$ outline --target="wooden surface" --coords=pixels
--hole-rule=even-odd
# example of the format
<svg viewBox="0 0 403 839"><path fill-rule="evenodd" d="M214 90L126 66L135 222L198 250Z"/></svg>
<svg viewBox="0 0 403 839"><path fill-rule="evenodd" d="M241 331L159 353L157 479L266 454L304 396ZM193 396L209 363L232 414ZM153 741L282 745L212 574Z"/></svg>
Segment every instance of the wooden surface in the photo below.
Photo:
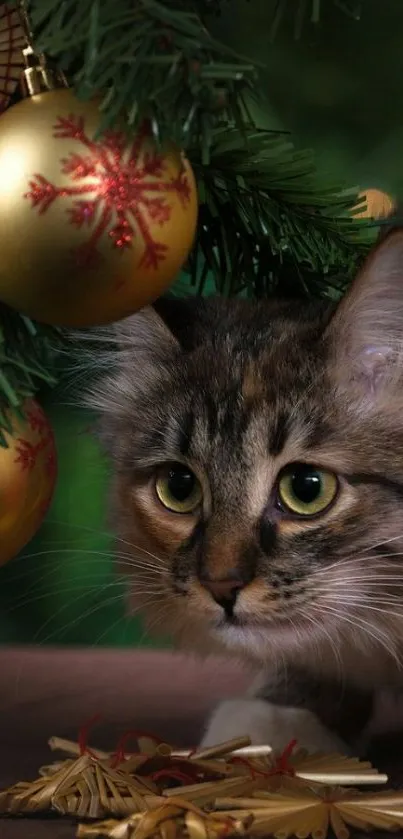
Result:
<svg viewBox="0 0 403 839"><path fill-rule="evenodd" d="M52 761L47 744L48 737L55 735L76 740L78 729L95 714L100 713L104 721L95 730L90 742L98 747L113 750L122 731L133 727L152 732L177 745L192 746L198 741L205 720L214 704L221 699L242 694L250 679L230 663L214 660L202 663L173 654L147 651L63 650L25 650L8 648L0 650L0 789L17 781L35 779L40 766ZM55 818L13 819L0 818L0 839L75 839L75 825L68 820ZM394 736L375 750L374 759L378 768L391 771L394 784L403 786L403 741Z"/></svg>

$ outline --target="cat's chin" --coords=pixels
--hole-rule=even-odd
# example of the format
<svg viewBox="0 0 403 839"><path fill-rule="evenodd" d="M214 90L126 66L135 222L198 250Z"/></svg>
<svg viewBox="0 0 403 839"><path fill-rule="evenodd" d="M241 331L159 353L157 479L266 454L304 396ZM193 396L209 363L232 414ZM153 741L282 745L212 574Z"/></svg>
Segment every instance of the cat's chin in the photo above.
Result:
<svg viewBox="0 0 403 839"><path fill-rule="evenodd" d="M312 629L312 623L301 621L297 622L285 621L261 622L249 620L247 621L223 621L216 625L211 633L218 642L229 650L242 652L260 659L270 655L277 650L283 653L287 649L302 647L311 642L315 633Z"/></svg>

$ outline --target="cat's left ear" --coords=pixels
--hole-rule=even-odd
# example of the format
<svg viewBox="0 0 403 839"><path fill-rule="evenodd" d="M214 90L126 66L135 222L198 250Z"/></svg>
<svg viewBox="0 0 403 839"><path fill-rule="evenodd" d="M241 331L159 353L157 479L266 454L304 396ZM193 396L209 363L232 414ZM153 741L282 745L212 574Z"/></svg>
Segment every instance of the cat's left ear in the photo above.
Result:
<svg viewBox="0 0 403 839"><path fill-rule="evenodd" d="M354 384L356 395L373 400L377 393L390 381L403 373L403 229L395 229L375 247L350 289L339 305L325 334L332 346L331 355L339 385L343 387Z"/></svg>

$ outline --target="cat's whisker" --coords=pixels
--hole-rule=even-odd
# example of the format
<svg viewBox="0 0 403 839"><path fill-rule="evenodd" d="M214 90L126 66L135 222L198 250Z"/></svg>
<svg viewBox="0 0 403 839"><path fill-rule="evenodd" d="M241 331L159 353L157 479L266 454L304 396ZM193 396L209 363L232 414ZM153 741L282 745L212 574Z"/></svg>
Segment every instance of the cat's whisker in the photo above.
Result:
<svg viewBox="0 0 403 839"><path fill-rule="evenodd" d="M48 547L40 551L21 554L21 560L25 560L47 554L57 553L86 554L95 554L112 559L116 557L124 559L133 559L133 554L128 552L116 551L110 549L106 550L84 548L80 546L68 546L63 548L59 544L54 547ZM142 558L139 557L137 561L142 561L145 566L152 567L153 563L150 563L148 559ZM154 564L154 568L159 568L161 565Z"/></svg>
<svg viewBox="0 0 403 839"><path fill-rule="evenodd" d="M337 559L330 564L323 565L323 567L315 569L309 572L310 576L318 576L325 575L335 568L342 570L343 572L350 567L354 568L363 566L365 568L369 561L376 563L376 568L390 569L393 565L393 560L403 555L403 552L396 552L391 556L390 554L376 555L370 554L347 559ZM390 562L380 562L381 559L388 559Z"/></svg>
<svg viewBox="0 0 403 839"><path fill-rule="evenodd" d="M385 616L396 617L403 620L403 603L402 606L402 610L399 612L384 609L379 607L386 606L396 607L396 601L391 603L391 602L385 599L378 599L370 603L366 598L353 598L325 595L326 604L329 602L333 602L339 605L357 608L359 613L363 612L372 611L378 612Z"/></svg>
<svg viewBox="0 0 403 839"><path fill-rule="evenodd" d="M101 609L112 605L121 600L121 593L104 599L78 615L67 624L62 627L64 631L70 630L88 618L95 614ZM34 635L32 639L32 644L47 644L56 635L58 635L61 630L60 626L44 637L43 638L41 632L57 617L58 619L70 604L65 604L60 609L49 617L41 626Z"/></svg>
<svg viewBox="0 0 403 839"><path fill-rule="evenodd" d="M396 574L394 569L390 569L390 573L386 573L384 568L381 573L375 568L368 568L360 574L355 568L353 574L345 573L345 569L340 568L340 576L332 576L335 582L344 583L359 580L379 580L383 582L390 580L393 582L403 580L403 574Z"/></svg>
<svg viewBox="0 0 403 839"><path fill-rule="evenodd" d="M373 559L376 557L370 556L365 556L361 557L357 557L345 559L338 558L331 563L323 565L322 567L313 569L309 571L309 576L315 576L315 577L327 574L335 568L345 570L346 567L361 565L365 565L369 559Z"/></svg>
<svg viewBox="0 0 403 839"><path fill-rule="evenodd" d="M116 537L109 531L104 531L92 528L86 525L80 525L73 523L55 519L49 517L46 522L50 523L74 528L96 535L98 537L102 537L114 539ZM158 562L162 562L161 558L142 547L130 541L119 536L118 540L118 544L124 544L132 550L139 551L149 557L156 560Z"/></svg>
<svg viewBox="0 0 403 839"><path fill-rule="evenodd" d="M359 597L350 597L328 592L323 594L319 592L318 597L322 598L327 602L330 600L337 603L355 606L361 611L376 606L388 606L394 608L403 606L401 598L388 598L384 597L378 598L367 597L364 593Z"/></svg>
<svg viewBox="0 0 403 839"><path fill-rule="evenodd" d="M381 576L375 573L372 575L365 575L353 577L348 576L342 579L335 579L330 583L336 587L344 588L345 589L348 584L356 584L365 583L369 585L376 584L379 588L381 584L389 584L396 587L403 585L403 577L399 576L389 576L387 575ZM321 584L325 581L321 581Z"/></svg>
<svg viewBox="0 0 403 839"><path fill-rule="evenodd" d="M331 598L336 602L352 603L365 609L367 604L384 604L395 605L401 603L403 608L402 598L396 597L392 597L380 596L382 597L368 595L363 591L350 595L346 593L335 592L331 590L326 591L321 591L317 593L317 596L326 598L326 600Z"/></svg>
<svg viewBox="0 0 403 839"><path fill-rule="evenodd" d="M319 620L315 620L314 616L315 610L315 605L311 608L301 612L301 616L304 621L308 620L308 621L312 622L315 628L320 635L324 635L327 639L329 643L329 648L334 656L338 673L339 679L342 683L345 676L343 662L341 656L339 647L337 646L335 638L333 638L324 625ZM317 648L317 657L321 657Z"/></svg>
<svg viewBox="0 0 403 839"><path fill-rule="evenodd" d="M393 550L393 553L386 551L383 553L374 552L375 548L366 547L365 552L356 553L352 556L342 557L338 557L330 564L327 563L318 568L314 569L311 573L318 574L324 573L336 566L365 565L366 562L373 561L378 564L380 560L385 559L389 560L390 563L393 563L395 558L403 556L403 550ZM380 563L387 566L389 563Z"/></svg>
<svg viewBox="0 0 403 839"><path fill-rule="evenodd" d="M157 613L152 621L148 617L144 632L139 641L140 647L143 642L147 634L160 626L163 627L167 615L169 615L172 609L172 603L168 600L165 599L159 603L158 614ZM178 612L175 612L175 620L173 624L171 624L172 631L174 632L178 629L178 625L180 620ZM182 619L180 624L184 627L186 627L186 621ZM153 604L148 603L148 607Z"/></svg>
<svg viewBox="0 0 403 839"><path fill-rule="evenodd" d="M362 580L357 580L357 585L350 590L346 588L346 585L341 586L338 581L329 581L328 584L322 584L314 590L315 597L330 595L330 594L336 598L347 598L361 602L368 600L372 602L376 600L382 599L386 602L401 602L403 606L403 599L401 596L401 589L400 585L391 586L392 592L388 588L380 587L375 585L366 583L365 586L361 585ZM396 591L392 591L395 587Z"/></svg>
<svg viewBox="0 0 403 839"><path fill-rule="evenodd" d="M70 577L69 580L71 587L78 591L87 587L101 588L106 585L119 585L123 588L127 587L127 578L125 574L109 574L102 580L99 579L99 575L95 573L79 573ZM143 584L147 582L164 590L165 588L164 583L153 574L142 571L136 573L135 577L129 579L131 585ZM45 580L45 593L52 592L60 593L61 589L59 581L55 574L56 578L48 580L47 576L42 578L42 584ZM24 596L39 589L43 590L43 586L38 586L36 579L32 585L24 589ZM63 587L63 593L68 590L64 585Z"/></svg>
<svg viewBox="0 0 403 839"><path fill-rule="evenodd" d="M341 655L339 646L337 643L337 635L333 637L324 625L321 619L322 615L320 609L316 608L316 604L312 604L309 610L309 616L314 616L316 612L318 618L315 622L316 627L319 634L326 637L329 643L329 648L332 652L334 656L338 673L340 683L342 684L345 679L345 667ZM308 614L304 613L301 614L305 620L308 616Z"/></svg>
<svg viewBox="0 0 403 839"><path fill-rule="evenodd" d="M91 607L81 614L77 616L62 627L62 631L67 631L72 629L85 620L97 613L101 609L114 604L121 600L121 594L117 594L105 599ZM39 636L43 629L50 623L51 617L42 626L35 635L33 641L44 645L49 643L56 634L59 634L60 628L53 631L43 638ZM119 618L119 621L127 619L123 613ZM143 609L143 604L138 610L139 612L141 607ZM58 615L60 617L60 609ZM132 613L134 614L134 609Z"/></svg>
<svg viewBox="0 0 403 839"><path fill-rule="evenodd" d="M403 574L397 573L397 569L390 563L386 563L378 566L374 565L370 567L366 564L361 573L356 567L347 567L341 562L336 564L331 568L323 569L321 573L317 572L309 572L309 576L316 579L333 577L332 571L336 568L338 581L342 583L370 578L385 581L389 579L394 580L403 580Z"/></svg>
<svg viewBox="0 0 403 839"><path fill-rule="evenodd" d="M128 567L150 569L157 574L163 574L162 566L151 563L147 560L137 558L130 554L115 552L103 551L92 549L80 549L62 548L58 547L56 548L49 548L39 551L24 554L21 559L26 560L54 554L72 554L83 555L87 557L93 557L95 562L97 557L106 558L113 560L117 559Z"/></svg>
<svg viewBox="0 0 403 839"><path fill-rule="evenodd" d="M327 612L334 614L339 618L345 620L354 626L358 627L359 624L363 627L370 627L371 629L375 629L375 627L367 621L361 615L353 613L355 615L346 614L344 610L336 608L336 606L341 606L340 598L334 600L335 606L330 605L330 598L326 598L326 602L324 602L324 597L322 600L322 609L324 605ZM317 607L321 612L321 607L317 603Z"/></svg>
<svg viewBox="0 0 403 839"><path fill-rule="evenodd" d="M398 551L392 555L388 553L380 554L375 554L370 552L347 560L340 560L341 567L361 567L365 569L368 562L376 564L376 567L390 567L395 557L402 556L402 552Z"/></svg>
<svg viewBox="0 0 403 839"><path fill-rule="evenodd" d="M384 539L365 548L363 551L373 551L380 547L384 545L390 544L399 540L403 540L403 534L399 534L399 535ZM360 553L362 552L357 552Z"/></svg>
<svg viewBox="0 0 403 839"><path fill-rule="evenodd" d="M75 608L79 602L89 596L93 592L96 594L103 594L106 590L114 587L119 589L118 595L121 599L125 587L124 583L121 579L116 579L100 585L96 579L91 585L63 586L63 596L70 594L76 594L74 600L64 604L62 608L69 608L74 604ZM11 613L16 610L47 599L51 596L60 595L60 585L53 588L47 586L45 591L43 591L39 594L34 593L29 596L24 595L12 601L11 605L7 607L6 612ZM152 586L150 591L154 592L158 589L149 578L145 583ZM141 592L146 591L143 581L138 581L137 585ZM162 595L167 591L162 585L159 589ZM104 601L100 602L98 607L102 607ZM55 617L59 613L55 612L51 617ZM135 584L130 587L134 588Z"/></svg>
<svg viewBox="0 0 403 839"><path fill-rule="evenodd" d="M392 657L400 670L402 663L393 644L390 633L386 633L381 629L373 625L357 614L354 614L354 618L346 615L342 610L334 608L334 607L326 603L326 611L330 614L334 615L341 624L346 623L350 625L356 630L362 631L365 636L371 638L387 652L388 656ZM356 644L357 640L353 632L350 639Z"/></svg>
<svg viewBox="0 0 403 839"><path fill-rule="evenodd" d="M143 603L137 607L131 608L130 612L129 617L132 618L137 614L147 607L148 608L154 604L160 602L160 597L150 597ZM94 647L99 645L104 638L107 633L116 626L120 622L121 618L118 618L112 625L107 627L102 634L97 637L94 643ZM139 642L139 646L141 646L145 636L145 632L141 637Z"/></svg>
<svg viewBox="0 0 403 839"><path fill-rule="evenodd" d="M94 585L100 587L107 582L113 582L127 587L127 575L123 573L118 573L115 569L111 569L106 572L103 570L100 576L99 562L91 559L90 563L87 559L85 565L88 570L84 573L80 570L73 568L69 576L69 582L77 585L77 590L81 590L88 580L92 580ZM23 595L24 597L39 590L43 591L43 583L45 583L45 591L49 592L53 586L56 593L60 593L60 572L59 568L48 568L41 574L36 574L29 585L24 585ZM156 579L162 584L161 579L157 577L154 571L145 568L135 569L135 575L130 578L132 580L140 580L142 583L148 581L155 585ZM21 579L21 575L13 576L13 583L17 580ZM93 570L88 566L93 565ZM132 565L128 566L132 571ZM122 569L124 567L121 562Z"/></svg>

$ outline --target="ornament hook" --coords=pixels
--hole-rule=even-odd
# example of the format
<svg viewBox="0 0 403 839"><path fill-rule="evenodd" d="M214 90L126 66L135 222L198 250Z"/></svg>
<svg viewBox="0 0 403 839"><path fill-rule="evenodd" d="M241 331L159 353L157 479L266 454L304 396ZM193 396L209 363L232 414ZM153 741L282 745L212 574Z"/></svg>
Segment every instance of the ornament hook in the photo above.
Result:
<svg viewBox="0 0 403 839"><path fill-rule="evenodd" d="M19 7L20 18L27 44L22 53L25 66L21 79L21 90L24 97L29 97L50 91L62 88L67 88L69 86L64 73L55 67L50 66L44 54L36 52L33 45L34 38L27 9L27 5L26 0L21 0Z"/></svg>

